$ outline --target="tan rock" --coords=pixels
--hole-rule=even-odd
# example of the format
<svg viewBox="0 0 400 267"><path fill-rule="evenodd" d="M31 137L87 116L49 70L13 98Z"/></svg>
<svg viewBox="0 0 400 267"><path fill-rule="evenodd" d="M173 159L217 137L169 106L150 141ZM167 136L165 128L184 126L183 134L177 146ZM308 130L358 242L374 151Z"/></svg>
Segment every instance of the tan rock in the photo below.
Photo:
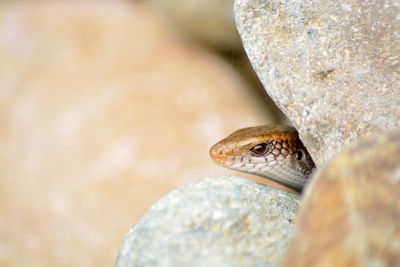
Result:
<svg viewBox="0 0 400 267"><path fill-rule="evenodd" d="M318 166L322 166L333 154L345 145L352 143L365 136L400 126L400 15L400 6L397 0L381 1L377 0L369 1L348 0L344 1L269 1L235 0L235 16L239 32L250 60L268 93L299 131L301 138Z"/></svg>
<svg viewBox="0 0 400 267"><path fill-rule="evenodd" d="M246 94L246 86L229 65L203 50L187 47L169 32L147 11L133 3L113 1L99 2L31 2L1 3L0 42L0 170L1 199L0 204L0 266L112 266L123 238L128 230L149 206L172 189L189 181L228 172L210 162L208 154L209 146L236 128L269 122L267 115L262 112L256 101Z"/></svg>
<svg viewBox="0 0 400 267"><path fill-rule="evenodd" d="M336 155L330 163L316 174L311 187L307 189L305 197L301 207L294 237L289 246L285 266L397 266L400 262L400 148L400 129L362 142Z"/></svg>

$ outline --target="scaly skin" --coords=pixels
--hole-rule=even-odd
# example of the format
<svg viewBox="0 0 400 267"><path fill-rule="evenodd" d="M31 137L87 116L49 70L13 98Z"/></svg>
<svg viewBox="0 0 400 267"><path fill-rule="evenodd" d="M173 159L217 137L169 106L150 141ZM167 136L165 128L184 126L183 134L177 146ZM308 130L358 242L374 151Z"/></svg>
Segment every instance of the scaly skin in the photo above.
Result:
<svg viewBox="0 0 400 267"><path fill-rule="evenodd" d="M236 170L259 175L277 182L295 190L301 191L315 165L311 157L299 138L298 132L293 127L278 125L266 125L262 126L251 127L238 130L211 147L210 151L210 155L214 162L221 166Z"/></svg>

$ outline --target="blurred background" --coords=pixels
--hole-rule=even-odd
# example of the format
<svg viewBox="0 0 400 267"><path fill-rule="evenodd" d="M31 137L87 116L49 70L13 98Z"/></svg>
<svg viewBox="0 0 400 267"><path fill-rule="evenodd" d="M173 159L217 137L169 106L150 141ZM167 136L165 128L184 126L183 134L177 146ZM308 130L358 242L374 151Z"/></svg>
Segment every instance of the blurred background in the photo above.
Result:
<svg viewBox="0 0 400 267"><path fill-rule="evenodd" d="M210 146L238 128L269 123L288 123L268 98L247 60L234 24L233 13L233 0L175 0L113 1L0 1L0 266L112 266L124 237L132 225L161 197L184 184L210 176L235 172L217 166L209 159L208 150ZM268 181L246 175L264 184Z"/></svg>

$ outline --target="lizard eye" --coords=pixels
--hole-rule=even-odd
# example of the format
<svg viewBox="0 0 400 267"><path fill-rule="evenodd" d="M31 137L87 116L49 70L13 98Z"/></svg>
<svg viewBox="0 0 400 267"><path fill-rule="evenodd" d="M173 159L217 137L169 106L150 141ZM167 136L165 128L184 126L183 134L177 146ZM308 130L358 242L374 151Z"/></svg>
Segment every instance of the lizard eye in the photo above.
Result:
<svg viewBox="0 0 400 267"><path fill-rule="evenodd" d="M263 155L265 153L267 146L265 143L261 143L259 144L258 144L252 147L250 150L253 154L257 156L258 155Z"/></svg>

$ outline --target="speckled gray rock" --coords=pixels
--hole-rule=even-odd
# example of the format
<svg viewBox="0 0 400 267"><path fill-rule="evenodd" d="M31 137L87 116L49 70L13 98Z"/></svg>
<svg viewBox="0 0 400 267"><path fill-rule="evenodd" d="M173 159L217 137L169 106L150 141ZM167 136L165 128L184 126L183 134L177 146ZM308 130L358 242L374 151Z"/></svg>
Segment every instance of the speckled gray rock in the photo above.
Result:
<svg viewBox="0 0 400 267"><path fill-rule="evenodd" d="M299 202L297 195L262 185L246 179L235 176L222 176L214 178L207 178L195 183L191 183L177 190L171 192L153 206L149 210L130 230L121 247L116 263L116 267L129 266L276 266L280 264L288 242L288 238L296 218Z"/></svg>
<svg viewBox="0 0 400 267"><path fill-rule="evenodd" d="M293 123L318 166L322 164L344 145L351 143L363 136L367 136L400 125L400 5L398 0L365 0L323 1L235 0L235 16L238 29L250 60L268 93Z"/></svg>

